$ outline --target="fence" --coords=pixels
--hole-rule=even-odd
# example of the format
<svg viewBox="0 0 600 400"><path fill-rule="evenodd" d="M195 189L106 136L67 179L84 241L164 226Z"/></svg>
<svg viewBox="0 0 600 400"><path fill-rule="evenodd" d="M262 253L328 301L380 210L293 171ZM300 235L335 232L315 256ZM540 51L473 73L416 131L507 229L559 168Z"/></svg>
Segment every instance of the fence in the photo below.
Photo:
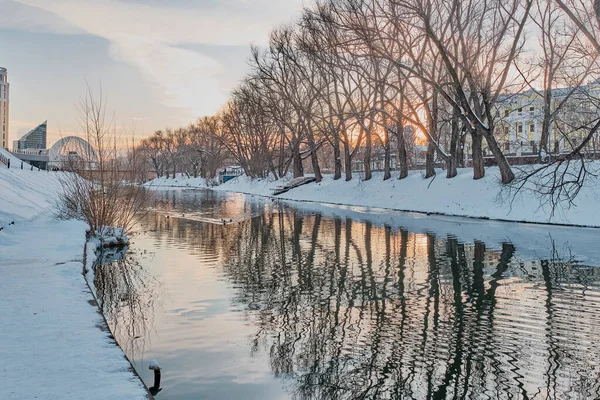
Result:
<svg viewBox="0 0 600 400"><path fill-rule="evenodd" d="M16 153L30 155L44 156L47 157L49 153L49 149L13 149L12 153Z"/></svg>
<svg viewBox="0 0 600 400"><path fill-rule="evenodd" d="M0 154L0 163L1 163L8 166L8 158L6 157L1 153Z"/></svg>

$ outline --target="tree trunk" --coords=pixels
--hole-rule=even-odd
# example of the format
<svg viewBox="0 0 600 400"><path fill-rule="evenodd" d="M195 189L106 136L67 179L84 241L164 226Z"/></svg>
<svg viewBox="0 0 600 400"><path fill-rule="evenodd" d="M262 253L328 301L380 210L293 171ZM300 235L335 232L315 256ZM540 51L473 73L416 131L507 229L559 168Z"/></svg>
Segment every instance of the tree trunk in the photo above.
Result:
<svg viewBox="0 0 600 400"><path fill-rule="evenodd" d="M389 138L389 132L386 128L384 140L384 173L383 180L387 180L391 178L391 152Z"/></svg>
<svg viewBox="0 0 600 400"><path fill-rule="evenodd" d="M279 153L279 176L283 176L285 175L287 171L287 167L285 165L285 150L283 134L281 132L279 141L280 146Z"/></svg>
<svg viewBox="0 0 600 400"><path fill-rule="evenodd" d="M334 163L334 180L337 180L341 178L342 168L341 156L339 138L338 133L336 133L333 143Z"/></svg>
<svg viewBox="0 0 600 400"><path fill-rule="evenodd" d="M550 137L551 123L551 112L552 94L551 90L546 90L544 94L544 102L543 117L542 126L540 134L540 143L538 155L538 161L543 162L542 152L545 152L548 156L551 152L548 146L549 141Z"/></svg>
<svg viewBox="0 0 600 400"><path fill-rule="evenodd" d="M434 143L428 142L426 156L426 168L425 166L426 171L425 178L427 179L432 177L436 174L435 171L434 165L435 157L435 148L433 144Z"/></svg>
<svg viewBox="0 0 600 400"><path fill-rule="evenodd" d="M313 169L315 176L316 182L321 182L322 180L322 175L321 173L317 155L317 150L315 144L314 146L314 141L311 140L311 145L312 149L311 150L311 161Z"/></svg>
<svg viewBox="0 0 600 400"><path fill-rule="evenodd" d="M364 180L367 181L372 178L371 164L372 146L372 136L370 130L366 130L366 141L364 159Z"/></svg>
<svg viewBox="0 0 600 400"><path fill-rule="evenodd" d="M293 159L293 176L294 178L303 177L304 175L303 171L302 158L300 153L299 144L295 140L292 145Z"/></svg>
<svg viewBox="0 0 600 400"><path fill-rule="evenodd" d="M438 92L434 91L432 99L432 103L431 107L429 125L429 132L432 139L437 141L439 136L438 133ZM426 170L425 179L429 178L435 175L434 160L435 162L435 149L434 144L430 141L428 141L426 156Z"/></svg>
<svg viewBox="0 0 600 400"><path fill-rule="evenodd" d="M472 152L473 174L473 179L476 180L483 178L485 175L484 163L482 151L482 145L483 137L472 130L471 134L472 142Z"/></svg>
<svg viewBox="0 0 600 400"><path fill-rule="evenodd" d="M451 131L450 150L449 158L447 161L447 171L446 178L452 178L457 175L458 151L460 136L459 120L460 116L460 111L458 107L454 105L453 110L453 115L451 123Z"/></svg>
<svg viewBox="0 0 600 400"><path fill-rule="evenodd" d="M466 137L467 137L466 133L466 129L464 125L463 126L460 132L459 141L459 145L457 151L457 155L458 167L462 168L466 167L465 162L465 153Z"/></svg>
<svg viewBox="0 0 600 400"><path fill-rule="evenodd" d="M401 123L398 123L396 126L395 132L397 140L397 159L398 163L399 175L398 179L405 179L408 175L408 167L407 154L403 127Z"/></svg>
<svg viewBox="0 0 600 400"><path fill-rule="evenodd" d="M352 178L352 167L350 151L349 152L348 144L344 142L343 147L344 145L344 154L345 180L349 182Z"/></svg>
<svg viewBox="0 0 600 400"><path fill-rule="evenodd" d="M501 175L501 179L503 184L509 184L516 178L507 160L502 151L495 138L492 134L487 134L485 137L488 145L498 165Z"/></svg>

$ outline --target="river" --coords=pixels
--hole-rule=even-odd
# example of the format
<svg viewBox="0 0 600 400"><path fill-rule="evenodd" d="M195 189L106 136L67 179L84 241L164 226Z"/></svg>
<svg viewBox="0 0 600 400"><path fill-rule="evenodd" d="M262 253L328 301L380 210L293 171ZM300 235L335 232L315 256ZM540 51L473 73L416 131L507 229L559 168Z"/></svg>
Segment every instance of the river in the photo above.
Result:
<svg viewBox="0 0 600 400"><path fill-rule="evenodd" d="M113 334L145 382L151 387L153 376L147 364L156 358L163 369L161 399L506 399L583 399L600 397L600 268L587 249L598 247L596 230L567 230L505 223L407 215L385 211L284 203L258 197L201 190L156 191L153 209L138 224L132 247L123 259L97 268L95 282L103 310Z"/></svg>

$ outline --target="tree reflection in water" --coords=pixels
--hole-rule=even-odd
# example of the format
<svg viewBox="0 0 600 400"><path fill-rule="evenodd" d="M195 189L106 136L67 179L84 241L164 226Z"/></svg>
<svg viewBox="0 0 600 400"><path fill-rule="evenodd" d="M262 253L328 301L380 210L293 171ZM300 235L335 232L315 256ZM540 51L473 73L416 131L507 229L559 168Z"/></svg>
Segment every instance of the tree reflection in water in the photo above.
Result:
<svg viewBox="0 0 600 400"><path fill-rule="evenodd" d="M143 353L154 316L154 304L160 284L155 278L145 271L137 259L140 255L129 252L123 252L120 257L111 256L108 260L104 257L98 257L102 261L95 266L95 278L94 282L101 309L111 330L126 354L133 361Z"/></svg>
<svg viewBox="0 0 600 400"><path fill-rule="evenodd" d="M244 310L257 328L252 340L252 352L269 351L273 373L288 382L297 399L477 398L595 398L600 396L598 377L600 354L596 341L600 328L598 321L598 270L554 259L526 262L515 259L516 250L513 244L505 243L498 249L488 249L482 241L469 244L459 243L455 238L416 234L347 219L327 219L319 215L304 215L290 208L281 208L279 212L263 214L229 229L224 271L237 289L234 302Z"/></svg>
<svg viewBox="0 0 600 400"><path fill-rule="evenodd" d="M146 248L162 251L171 265L150 265L176 296L161 327L171 335L152 349L172 364L163 394L197 399L197 392L213 398L226 393L233 397L249 387L235 383L251 374L246 368L230 369L229 363L251 365L226 330L241 326L251 331L250 355L268 355L272 374L283 381L295 399L567 399L600 398L600 269L560 260L557 253L540 260L519 258L522 244L507 242L490 249L488 242L462 243L454 237L420 234L396 227L313 213L244 197L212 193L166 193L157 201L158 212L149 214L139 227L146 232ZM150 329L160 285L131 257L97 269L96 285L108 321L127 355L134 358L142 352ZM223 355L234 357L226 362L215 359ZM232 217L233 223L210 223ZM208 295L197 291L215 288ZM210 367L200 368L195 364L209 363Z"/></svg>

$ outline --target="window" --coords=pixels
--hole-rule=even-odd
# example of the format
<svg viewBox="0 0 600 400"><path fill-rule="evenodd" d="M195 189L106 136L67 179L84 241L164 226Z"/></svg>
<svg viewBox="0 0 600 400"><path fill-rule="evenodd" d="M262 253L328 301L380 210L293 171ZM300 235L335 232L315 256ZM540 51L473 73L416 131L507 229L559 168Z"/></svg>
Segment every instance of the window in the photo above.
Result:
<svg viewBox="0 0 600 400"><path fill-rule="evenodd" d="M508 136L509 134L509 128L508 126L504 126L503 128L503 132L505 136Z"/></svg>
<svg viewBox="0 0 600 400"><path fill-rule="evenodd" d="M531 106L533 107L530 107L529 111L532 112L536 111L535 110L535 107Z"/></svg>
<svg viewBox="0 0 600 400"><path fill-rule="evenodd" d="M522 108L519 108L518 111L520 114L522 112Z"/></svg>
<svg viewBox="0 0 600 400"><path fill-rule="evenodd" d="M504 115L506 118L509 114L509 111L507 110L504 111Z"/></svg>
<svg viewBox="0 0 600 400"><path fill-rule="evenodd" d="M534 124L529 124L528 131L528 138L530 141L534 140L535 126Z"/></svg>
<svg viewBox="0 0 600 400"><path fill-rule="evenodd" d="M523 133L523 125L521 124L517 124L517 132L519 133Z"/></svg>
<svg viewBox="0 0 600 400"><path fill-rule="evenodd" d="M510 150L510 142L508 141L507 140L504 144L504 151L509 152Z"/></svg>

